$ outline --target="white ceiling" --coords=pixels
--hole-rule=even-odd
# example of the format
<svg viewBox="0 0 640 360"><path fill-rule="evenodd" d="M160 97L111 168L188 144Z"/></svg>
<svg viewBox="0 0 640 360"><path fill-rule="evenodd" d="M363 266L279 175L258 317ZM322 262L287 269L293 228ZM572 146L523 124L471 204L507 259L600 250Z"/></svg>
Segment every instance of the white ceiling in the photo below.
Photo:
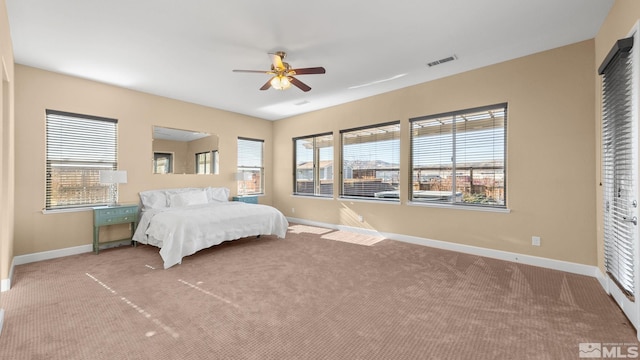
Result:
<svg viewBox="0 0 640 360"><path fill-rule="evenodd" d="M180 0L6 0L16 63L107 83L149 93L271 120L275 120L351 101L592 38L596 34L615 0L335 0L313 1L275 0ZM271 61L267 53L283 49L288 54L286 60L295 68L323 66L328 73L321 75L301 75L297 78L313 88L307 94L294 87L287 90L257 90L270 78L267 74L235 73L231 69L269 70ZM455 54L457 60L429 68L426 64Z"/></svg>

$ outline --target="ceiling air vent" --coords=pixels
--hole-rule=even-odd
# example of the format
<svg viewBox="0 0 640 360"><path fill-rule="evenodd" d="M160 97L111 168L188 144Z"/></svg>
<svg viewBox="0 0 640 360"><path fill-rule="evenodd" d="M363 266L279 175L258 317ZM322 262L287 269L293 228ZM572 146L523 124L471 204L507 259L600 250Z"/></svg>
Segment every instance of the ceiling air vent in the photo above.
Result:
<svg viewBox="0 0 640 360"><path fill-rule="evenodd" d="M457 59L457 55L453 55L442 59L427 63L428 67L432 67L440 64L455 60Z"/></svg>

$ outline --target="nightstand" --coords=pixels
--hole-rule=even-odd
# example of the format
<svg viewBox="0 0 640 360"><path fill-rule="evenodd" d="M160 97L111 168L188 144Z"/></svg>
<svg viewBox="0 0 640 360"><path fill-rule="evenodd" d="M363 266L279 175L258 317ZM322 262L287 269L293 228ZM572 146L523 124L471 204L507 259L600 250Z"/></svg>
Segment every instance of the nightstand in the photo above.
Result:
<svg viewBox="0 0 640 360"><path fill-rule="evenodd" d="M104 226L129 223L131 227L131 239L133 246L135 243L132 238L136 228L138 220L138 204L131 204L129 205L99 206L93 208L94 214L94 225L93 250L97 255L99 252L99 248L101 244L120 242L127 239L123 239L108 241L100 243L99 238L99 230L101 226Z"/></svg>
<svg viewBox="0 0 640 360"><path fill-rule="evenodd" d="M248 195L250 196L233 196L232 199L234 201L238 201L253 204L258 204L258 196L254 196Z"/></svg>

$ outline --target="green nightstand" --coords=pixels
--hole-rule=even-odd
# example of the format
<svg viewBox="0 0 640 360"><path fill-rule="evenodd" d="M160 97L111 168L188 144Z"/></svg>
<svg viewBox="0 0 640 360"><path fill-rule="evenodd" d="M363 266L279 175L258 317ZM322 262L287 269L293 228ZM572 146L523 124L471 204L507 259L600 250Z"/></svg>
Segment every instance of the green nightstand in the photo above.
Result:
<svg viewBox="0 0 640 360"><path fill-rule="evenodd" d="M233 196L232 199L233 201L237 201L254 204L258 204L258 198L257 196L253 196L250 195L246 196Z"/></svg>
<svg viewBox="0 0 640 360"><path fill-rule="evenodd" d="M136 228L138 220L138 204L132 204L130 205L100 206L93 208L94 214L94 225L93 250L97 255L99 252L99 248L101 244L99 240L99 228L102 226L131 223L131 239L134 246L136 245L132 238ZM120 242L127 239L118 239L120 240L115 240L103 242L102 244Z"/></svg>

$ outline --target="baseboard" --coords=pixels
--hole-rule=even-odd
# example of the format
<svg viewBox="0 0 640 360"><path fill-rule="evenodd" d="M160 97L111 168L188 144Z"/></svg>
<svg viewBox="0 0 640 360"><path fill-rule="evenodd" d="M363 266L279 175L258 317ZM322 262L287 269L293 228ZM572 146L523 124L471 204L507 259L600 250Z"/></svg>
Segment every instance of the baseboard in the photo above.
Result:
<svg viewBox="0 0 640 360"><path fill-rule="evenodd" d="M297 218L287 218L290 222L313 226L323 227L338 230L348 231L376 236L381 236L386 238L404 242L479 256L520 263L587 276L594 277L600 281L601 285L606 283L602 274L599 268L595 266L581 264L546 258L510 252L454 243L400 234L381 232L375 230L339 225L329 224Z"/></svg>
<svg viewBox="0 0 640 360"><path fill-rule="evenodd" d="M14 257L11 265L8 279L2 279L0 282L0 292L8 291L11 287L15 265L16 266L34 262L74 255L93 251L91 244L85 245L48 251L47 251L30 254L20 255Z"/></svg>
<svg viewBox="0 0 640 360"><path fill-rule="evenodd" d="M513 262L567 272L592 277L596 277L597 267L583 264L569 262L541 257L504 251L473 246L453 243L398 234L386 233L381 234L390 239L447 250Z"/></svg>
<svg viewBox="0 0 640 360"><path fill-rule="evenodd" d="M85 253L92 252L93 248L92 244L78 246L42 252L15 256L12 261L10 269L9 278L0 280L0 292L8 291L11 287L11 283L13 278L14 267L20 265L46 260L80 254ZM104 249L131 244L131 240L122 240L121 242L117 242L101 245L100 249Z"/></svg>
<svg viewBox="0 0 640 360"><path fill-rule="evenodd" d="M92 245L90 244L54 250L22 255L14 256L14 262L16 266L34 262L52 259L62 257L90 252L92 251Z"/></svg>

